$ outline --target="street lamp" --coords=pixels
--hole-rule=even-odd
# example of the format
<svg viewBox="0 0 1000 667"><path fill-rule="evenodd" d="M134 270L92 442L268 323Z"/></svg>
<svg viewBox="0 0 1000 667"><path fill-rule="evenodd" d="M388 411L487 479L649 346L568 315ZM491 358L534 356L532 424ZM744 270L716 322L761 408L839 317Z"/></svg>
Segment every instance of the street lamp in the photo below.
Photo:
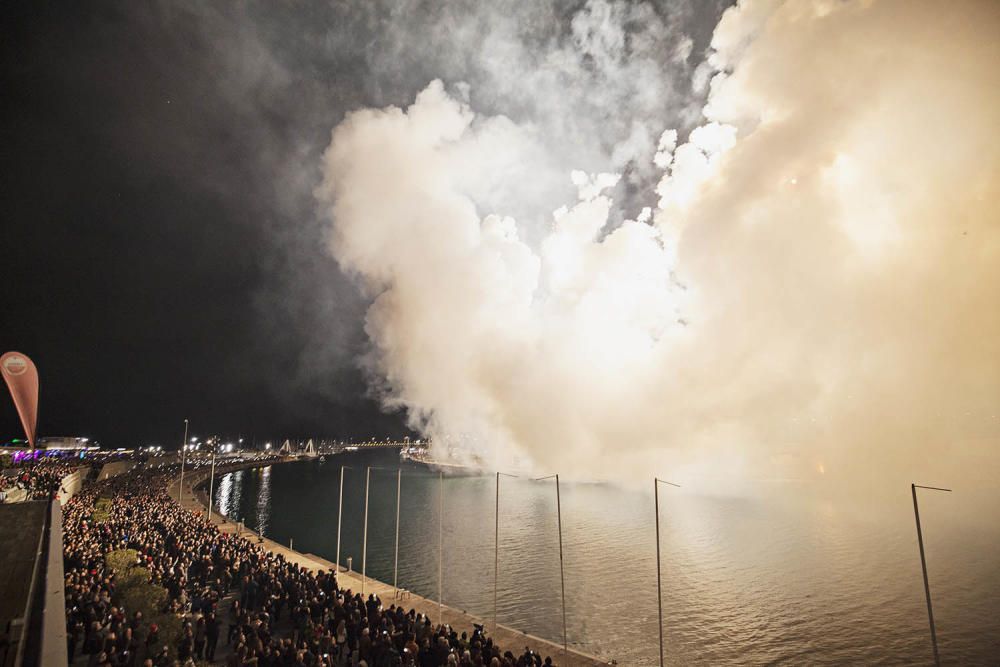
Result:
<svg viewBox="0 0 1000 667"><path fill-rule="evenodd" d="M215 472L216 454L213 448L212 455L210 478L210 489L209 498L208 517L210 524L212 520L212 514L214 495L214 480Z"/></svg>
<svg viewBox="0 0 1000 667"><path fill-rule="evenodd" d="M661 483L680 488L680 485L657 478L654 478L654 499L655 513L656 535L657 571L658 624L660 667L664 666L663 649L662 593L661 572L660 536L659 503L658 496L659 484Z"/></svg>
<svg viewBox="0 0 1000 667"><path fill-rule="evenodd" d="M559 479L559 475L556 474L538 478L534 481L541 481L554 478L555 482L557 499L557 514L559 545L560 568L562 603L563 637L564 650L564 654L568 653L568 645L567 636L565 587L562 531L561 518L561 505Z"/></svg>
<svg viewBox="0 0 1000 667"><path fill-rule="evenodd" d="M342 465L340 471L340 483L339 490L338 511L337 534L336 564L339 572L340 562L341 530L343 493L344 469L350 467ZM270 447L270 443L268 443L268 447Z"/></svg>
<svg viewBox="0 0 1000 667"><path fill-rule="evenodd" d="M443 625L443 523L444 519L443 508L443 471L439 470L439 560L438 574L439 592L438 598L439 608L439 625Z"/></svg>
<svg viewBox="0 0 1000 667"><path fill-rule="evenodd" d="M401 468L397 468L397 492L396 513L395 536L394 559L394 576L393 585L398 595L398 561L399 539L400 515L401 481ZM367 469L386 470L392 469L379 466L371 466Z"/></svg>
<svg viewBox="0 0 1000 667"><path fill-rule="evenodd" d="M371 466L366 467L365 493L364 516L363 547L362 566L362 597L365 593L366 571L367 532L368 522L369 483L370 481L370 472Z"/></svg>
<svg viewBox="0 0 1000 667"><path fill-rule="evenodd" d="M493 615L494 627L494 636L497 630L497 611L498 589L499 539L499 512L500 480L501 476L516 478L517 475L496 471L496 494L495 517L495 564L494 587L494 604Z"/></svg>
<svg viewBox="0 0 1000 667"><path fill-rule="evenodd" d="M917 495L917 488L947 492L951 492L951 489L936 487L917 485L911 483L911 489L918 540L927 607L934 658L935 666L940 667L940 661L934 617L933 616L931 596L924 549L922 537L922 532L919 514Z"/></svg>
<svg viewBox="0 0 1000 667"><path fill-rule="evenodd" d="M178 504L180 504L182 499L184 470L186 458L186 447L187 441L189 420L184 418L184 437L182 441L182 446L181 450L182 456L182 464L178 492Z"/></svg>
<svg viewBox="0 0 1000 667"><path fill-rule="evenodd" d="M393 584L397 597L399 593L398 584L398 562L399 540L400 512L401 484L401 468L397 468L397 492L396 515L395 537L394 558L394 577Z"/></svg>

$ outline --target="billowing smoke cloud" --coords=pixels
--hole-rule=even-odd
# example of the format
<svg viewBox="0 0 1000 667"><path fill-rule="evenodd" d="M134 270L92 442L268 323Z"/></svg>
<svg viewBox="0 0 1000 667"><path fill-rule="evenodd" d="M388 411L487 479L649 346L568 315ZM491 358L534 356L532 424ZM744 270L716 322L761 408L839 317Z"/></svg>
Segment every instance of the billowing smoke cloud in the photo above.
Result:
<svg viewBox="0 0 1000 667"><path fill-rule="evenodd" d="M968 463L989 454L1000 440L1000 226L998 226L1000 10L995 3L746 2L725 12L713 35L708 64L689 71L697 86L711 84L697 129L679 134L668 127L637 127L636 136L653 137L637 143L662 176L649 201L658 203L617 225L609 195L621 176L566 162L540 129L559 120L516 121L471 110L467 87L434 81L407 107L357 110L335 128L316 195L329 215L331 252L373 300L366 319L368 365L387 406L406 409L411 425L440 443L459 442L488 460L603 478L672 470L676 476L918 472L927 457ZM578 191L577 200L551 213L541 231L510 218L532 201L555 165ZM614 146L604 152L608 172L623 166Z"/></svg>

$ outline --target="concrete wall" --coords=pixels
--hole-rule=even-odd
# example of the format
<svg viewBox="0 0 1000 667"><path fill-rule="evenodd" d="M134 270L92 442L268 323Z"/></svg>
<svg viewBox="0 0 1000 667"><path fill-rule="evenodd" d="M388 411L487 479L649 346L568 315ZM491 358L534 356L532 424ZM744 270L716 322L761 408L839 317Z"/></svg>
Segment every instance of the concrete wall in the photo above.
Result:
<svg viewBox="0 0 1000 667"><path fill-rule="evenodd" d="M7 490L6 493L5 503L17 503L25 501L27 498L27 491L16 487Z"/></svg>
<svg viewBox="0 0 1000 667"><path fill-rule="evenodd" d="M167 455L155 456L148 459L146 464L149 468L162 464L170 464L179 462L177 454L169 454Z"/></svg>
<svg viewBox="0 0 1000 667"><path fill-rule="evenodd" d="M45 667L67 667L67 646L63 554L62 507L60 502L52 502L46 573L44 582L45 588L41 643L41 655L40 666Z"/></svg>
<svg viewBox="0 0 1000 667"><path fill-rule="evenodd" d="M136 462L127 460L123 461L117 461L104 464L98 477L98 481L102 481L111 477L114 477L129 471L136 465Z"/></svg>
<svg viewBox="0 0 1000 667"><path fill-rule="evenodd" d="M62 479L58 494L58 498L60 505L64 505L81 489L86 473L87 468L81 468Z"/></svg>

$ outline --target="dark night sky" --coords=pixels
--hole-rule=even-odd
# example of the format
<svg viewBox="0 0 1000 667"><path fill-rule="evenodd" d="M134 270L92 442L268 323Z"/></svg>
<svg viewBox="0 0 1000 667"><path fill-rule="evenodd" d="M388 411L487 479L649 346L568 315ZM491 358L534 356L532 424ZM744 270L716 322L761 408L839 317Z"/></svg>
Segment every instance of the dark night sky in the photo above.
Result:
<svg viewBox="0 0 1000 667"><path fill-rule="evenodd" d="M260 137L280 146L296 119L273 104L271 84L256 86L230 55L218 53L204 18L121 2L55 7L26 3L4 7L2 48L3 242L5 252L0 347L24 352L36 360L41 376L39 435L90 435L115 446L179 441L182 418L190 416L195 434L210 431L264 435L356 436L403 433L402 418L386 415L367 397L361 372L349 360L361 351L360 299L320 248L321 229L298 225L295 240L282 239L280 229L296 211L275 204ZM322 312L345 323L329 336L338 360L323 379L302 376L313 362L308 344L284 330L281 320L302 327L303 317L283 312L314 301ZM292 294L283 278L304 272L331 286ZM21 434L12 403L3 400L1 433L8 438ZM335 114L316 140L318 146L337 118ZM316 245L310 252L289 245Z"/></svg>
<svg viewBox="0 0 1000 667"><path fill-rule="evenodd" d="M476 66L484 64L425 36L458 19L483 30L509 10L457 0L447 6L414 0L402 15L394 2L334 3L204 3L198 2L4 3L0 20L0 85L3 91L0 205L4 254L0 348L28 353L40 370L39 435L86 435L113 446L177 443L186 416L194 433L252 434L262 437L358 437L407 434L403 415L384 413L370 393L358 360L365 350L363 297L330 257L312 191L319 178L318 161L333 128L351 108L408 103L433 77L472 82L478 108L493 112L510 96L491 95ZM542 44L582 3L554 0L549 4L513 5L525 13L525 39ZM686 4L697 52L703 52L723 6L723 2ZM21 427L10 401L0 406L0 437L19 437Z"/></svg>

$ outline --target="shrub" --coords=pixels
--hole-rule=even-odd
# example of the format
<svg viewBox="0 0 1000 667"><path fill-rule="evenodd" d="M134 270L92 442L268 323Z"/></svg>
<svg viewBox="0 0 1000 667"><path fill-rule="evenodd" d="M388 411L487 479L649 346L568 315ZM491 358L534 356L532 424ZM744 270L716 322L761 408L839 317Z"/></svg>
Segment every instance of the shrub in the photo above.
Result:
<svg viewBox="0 0 1000 667"><path fill-rule="evenodd" d="M168 647L173 656L181 630L181 619L167 610L168 593L165 589L150 582L149 570L139 565L138 552L131 549L112 551L105 556L105 561L109 569L114 570L115 580L114 601L122 607L131 615L140 610L146 623L156 623L159 628L160 642Z"/></svg>
<svg viewBox="0 0 1000 667"><path fill-rule="evenodd" d="M105 497L99 497L95 503L95 508L91 516L92 521L95 523L104 523L109 517L112 504L112 499Z"/></svg>
<svg viewBox="0 0 1000 667"><path fill-rule="evenodd" d="M105 563L111 569L119 573L119 577L131 569L137 567L139 563L137 550L131 549L112 551L105 556Z"/></svg>

